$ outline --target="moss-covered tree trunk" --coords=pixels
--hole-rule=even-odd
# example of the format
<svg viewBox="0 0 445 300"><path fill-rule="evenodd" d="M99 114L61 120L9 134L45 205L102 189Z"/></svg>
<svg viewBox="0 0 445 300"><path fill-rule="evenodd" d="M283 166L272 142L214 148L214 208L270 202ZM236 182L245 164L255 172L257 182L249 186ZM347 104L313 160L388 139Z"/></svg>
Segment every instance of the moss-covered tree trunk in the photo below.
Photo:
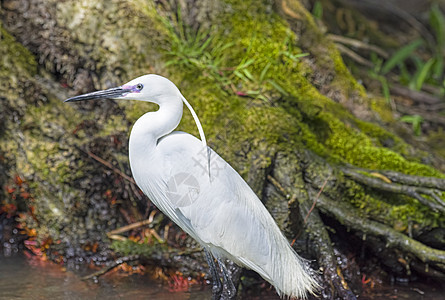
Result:
<svg viewBox="0 0 445 300"><path fill-rule="evenodd" d="M248 181L298 250L313 260L327 297L353 298L360 290L362 276L351 271L357 264L339 264L349 255L375 262L392 274L403 275L413 272L444 280L445 272L444 240L429 234L443 230L445 224L444 167L436 155L419 150L400 137L405 135L394 119L390 108L383 99L368 96L363 87L350 75L333 43L326 38L303 5L298 0L268 1L141 1L40 1L4 0L1 9L0 58L0 163L1 205L14 204L19 207L21 228L54 260L84 259L97 261L112 255L112 248L122 254L136 253L147 259L180 268L184 273L203 272L206 268L189 265L202 260L201 253L190 250L189 240L185 239L150 205L131 180L127 156L127 141L131 125L139 116L155 107L145 103L116 103L111 101L76 105L63 104L62 100L79 93L116 86L145 73L161 73L175 82L198 113L211 146ZM112 243L106 233L118 227L149 218L152 227L138 234L139 243L128 240ZM197 134L191 116L185 114L179 129ZM161 253L176 253L181 250L184 254L181 259L168 259ZM336 228L337 234L327 229Z"/></svg>

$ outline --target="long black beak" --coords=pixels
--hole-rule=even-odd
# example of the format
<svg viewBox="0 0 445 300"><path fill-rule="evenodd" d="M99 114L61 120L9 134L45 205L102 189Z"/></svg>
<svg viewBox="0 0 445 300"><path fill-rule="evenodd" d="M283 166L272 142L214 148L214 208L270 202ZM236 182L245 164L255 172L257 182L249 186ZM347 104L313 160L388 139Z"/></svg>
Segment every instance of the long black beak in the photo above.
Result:
<svg viewBox="0 0 445 300"><path fill-rule="evenodd" d="M88 100L100 99L121 97L128 93L133 91L131 89L127 89L120 87L115 87L117 88L112 88L105 90L93 92L73 97L69 98L63 102L72 102Z"/></svg>

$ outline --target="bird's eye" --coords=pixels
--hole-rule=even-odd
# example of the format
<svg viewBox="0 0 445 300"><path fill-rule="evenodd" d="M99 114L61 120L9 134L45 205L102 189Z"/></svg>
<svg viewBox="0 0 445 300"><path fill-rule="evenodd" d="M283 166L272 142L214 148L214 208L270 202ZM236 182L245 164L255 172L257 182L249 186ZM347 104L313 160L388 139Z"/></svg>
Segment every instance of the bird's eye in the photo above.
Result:
<svg viewBox="0 0 445 300"><path fill-rule="evenodd" d="M140 83L136 85L136 87L139 91L143 89L143 84Z"/></svg>

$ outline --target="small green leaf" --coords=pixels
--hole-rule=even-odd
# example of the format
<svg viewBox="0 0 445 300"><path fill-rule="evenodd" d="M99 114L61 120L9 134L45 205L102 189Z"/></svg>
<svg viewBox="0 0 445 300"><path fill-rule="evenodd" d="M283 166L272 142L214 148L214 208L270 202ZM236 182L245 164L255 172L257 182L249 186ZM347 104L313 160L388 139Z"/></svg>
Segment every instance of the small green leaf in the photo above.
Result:
<svg viewBox="0 0 445 300"><path fill-rule="evenodd" d="M388 82L385 77L381 76L380 79L380 81L382 85L382 89L383 95L387 101L389 103L391 100L390 95L390 91Z"/></svg>
<svg viewBox="0 0 445 300"><path fill-rule="evenodd" d="M257 96L257 98L266 102L267 102L270 100L264 96L260 94L260 95Z"/></svg>

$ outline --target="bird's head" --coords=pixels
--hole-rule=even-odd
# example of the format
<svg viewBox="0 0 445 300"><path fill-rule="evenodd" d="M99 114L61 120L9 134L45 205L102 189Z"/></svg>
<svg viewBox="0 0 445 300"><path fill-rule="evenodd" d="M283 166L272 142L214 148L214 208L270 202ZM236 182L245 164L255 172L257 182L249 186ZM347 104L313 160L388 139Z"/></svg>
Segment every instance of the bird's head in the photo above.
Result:
<svg viewBox="0 0 445 300"><path fill-rule="evenodd" d="M132 80L121 86L117 87L76 96L65 100L65 102L72 102L89 100L102 99L109 98L107 99L126 100L136 100L152 102L158 104L165 99L181 99L181 94L176 85L166 78L155 74L150 74L148 75L144 75Z"/></svg>
<svg viewBox="0 0 445 300"><path fill-rule="evenodd" d="M64 102L74 102L79 101L100 99L133 100L147 101L161 105L167 104L178 103L182 105L181 101L188 107L193 117L198 128L202 143L206 147L206 141L203 129L198 117L189 103L182 95L176 85L166 78L155 74L148 74L136 78L121 86L100 91L85 94L69 98ZM182 106L180 107L182 115Z"/></svg>

